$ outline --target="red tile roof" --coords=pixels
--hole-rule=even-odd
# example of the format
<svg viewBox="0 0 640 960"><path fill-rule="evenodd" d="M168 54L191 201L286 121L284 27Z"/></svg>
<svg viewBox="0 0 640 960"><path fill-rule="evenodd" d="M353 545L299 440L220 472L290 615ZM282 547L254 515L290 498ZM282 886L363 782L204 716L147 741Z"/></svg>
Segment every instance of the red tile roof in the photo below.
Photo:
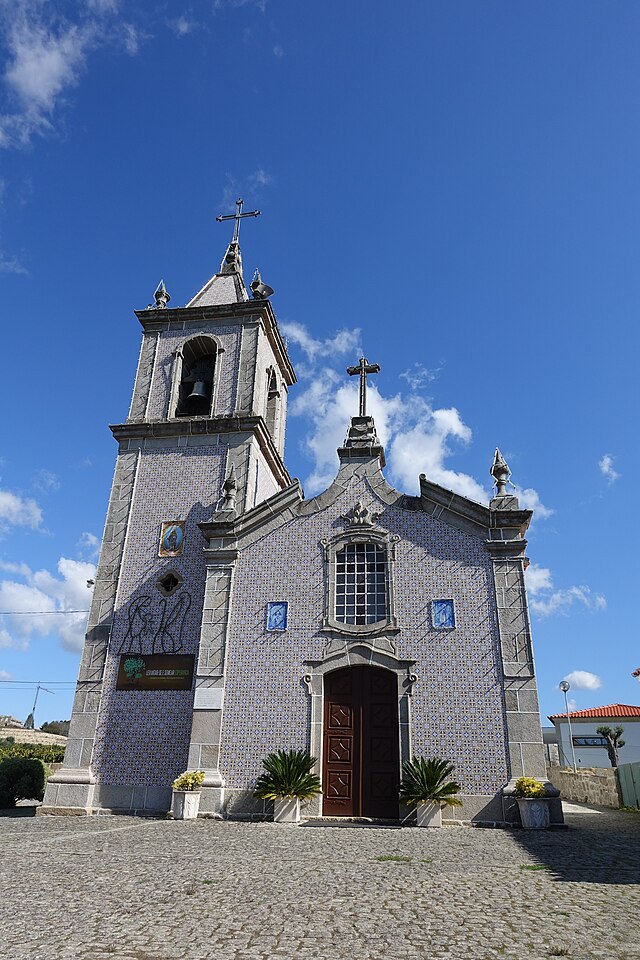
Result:
<svg viewBox="0 0 640 960"><path fill-rule="evenodd" d="M620 704L613 704L579 711L569 712L570 718L585 719L596 719L640 717L640 706ZM566 713L550 715L548 719L552 720L567 717Z"/></svg>

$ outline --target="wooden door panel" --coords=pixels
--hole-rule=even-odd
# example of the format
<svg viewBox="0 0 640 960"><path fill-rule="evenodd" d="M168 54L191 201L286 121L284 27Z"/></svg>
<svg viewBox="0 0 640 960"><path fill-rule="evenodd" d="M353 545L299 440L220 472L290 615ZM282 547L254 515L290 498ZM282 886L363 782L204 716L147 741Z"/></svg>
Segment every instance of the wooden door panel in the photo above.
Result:
<svg viewBox="0 0 640 960"><path fill-rule="evenodd" d="M330 729L340 728L349 729L353 729L353 707L349 705L337 703L329 703L328 725Z"/></svg>
<svg viewBox="0 0 640 960"><path fill-rule="evenodd" d="M397 678L395 674L373 667L352 667L325 676L324 705L323 780L324 792L323 811L326 816L364 816L394 819L398 817L399 759Z"/></svg>

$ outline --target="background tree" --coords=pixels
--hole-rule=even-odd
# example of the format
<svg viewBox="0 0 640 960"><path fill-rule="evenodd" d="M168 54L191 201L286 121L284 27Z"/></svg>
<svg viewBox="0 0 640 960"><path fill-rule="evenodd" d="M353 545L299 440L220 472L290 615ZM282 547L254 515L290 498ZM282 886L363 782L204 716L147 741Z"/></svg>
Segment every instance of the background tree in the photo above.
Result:
<svg viewBox="0 0 640 960"><path fill-rule="evenodd" d="M64 736L68 736L70 722L69 720L52 721L46 722L41 725L40 730L47 733Z"/></svg>
<svg viewBox="0 0 640 960"><path fill-rule="evenodd" d="M597 728L597 733L604 737L607 741L607 751L611 765L615 769L618 765L618 749L624 746L625 742L621 737L624 727L618 726L614 729L608 726L604 725Z"/></svg>

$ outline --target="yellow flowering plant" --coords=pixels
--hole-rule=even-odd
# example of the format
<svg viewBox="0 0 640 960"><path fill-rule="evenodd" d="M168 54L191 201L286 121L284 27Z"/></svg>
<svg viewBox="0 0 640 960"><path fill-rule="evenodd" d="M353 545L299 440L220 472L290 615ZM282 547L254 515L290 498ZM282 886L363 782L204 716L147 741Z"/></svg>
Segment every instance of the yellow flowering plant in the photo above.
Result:
<svg viewBox="0 0 640 960"><path fill-rule="evenodd" d="M514 794L516 798L531 799L542 799L546 797L546 791L544 785L534 778L528 777L521 777L515 782Z"/></svg>
<svg viewBox="0 0 640 960"><path fill-rule="evenodd" d="M202 786L205 776L205 771L186 771L174 780L172 785L174 790L181 791L198 791Z"/></svg>

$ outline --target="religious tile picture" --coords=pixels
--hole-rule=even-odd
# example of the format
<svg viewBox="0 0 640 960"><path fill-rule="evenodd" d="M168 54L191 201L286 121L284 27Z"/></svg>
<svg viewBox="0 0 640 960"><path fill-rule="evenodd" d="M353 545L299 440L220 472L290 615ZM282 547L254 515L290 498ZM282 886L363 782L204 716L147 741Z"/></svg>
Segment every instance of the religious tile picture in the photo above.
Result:
<svg viewBox="0 0 640 960"><path fill-rule="evenodd" d="M166 812L171 805L172 781L185 770L204 771L200 812L231 817L271 817L272 804L253 795L264 757L276 750L307 751L313 758L323 792L306 806L305 815L377 818L397 822L409 814L398 798L402 764L413 758L440 758L452 763L462 805L444 812L458 821L501 824L517 821L513 783L524 774L547 782L524 575L530 513L506 490L510 471L499 450L487 461L496 486L489 504L474 502L420 475L418 496L394 489L384 476L385 454L366 401L370 378L385 376L375 359L354 357L344 376L358 378L359 398L337 454L335 479L325 491L309 500L287 470L283 451L289 393L295 397L296 376L270 300L273 290L258 277L246 289L238 233L245 214L238 200L233 235L218 272L182 307L172 307L164 282L157 287L154 305L136 312L142 331L142 348L128 420L110 427L119 448L64 764L48 781L43 808L50 813ZM561 806L550 788L552 821L562 820Z"/></svg>

